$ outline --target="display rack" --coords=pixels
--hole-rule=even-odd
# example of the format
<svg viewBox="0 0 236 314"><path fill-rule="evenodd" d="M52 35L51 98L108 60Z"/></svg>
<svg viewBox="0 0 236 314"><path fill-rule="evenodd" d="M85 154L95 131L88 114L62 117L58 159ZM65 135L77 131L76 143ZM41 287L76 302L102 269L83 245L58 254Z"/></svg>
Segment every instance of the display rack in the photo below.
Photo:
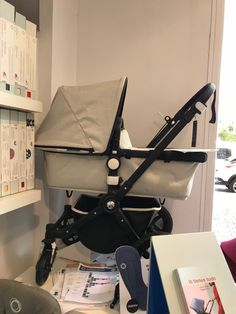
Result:
<svg viewBox="0 0 236 314"><path fill-rule="evenodd" d="M0 197L0 215L2 215L15 210L21 207L40 201L41 197L41 191L37 189L29 190L6 196ZM38 113L42 112L42 104L40 101L11 94L6 93L4 92L0 92L0 107L3 108L13 109L28 112Z"/></svg>
<svg viewBox="0 0 236 314"><path fill-rule="evenodd" d="M28 98L4 92L0 92L0 107L2 107L12 109L18 109L23 111L32 112L42 112L42 104L40 101L31 99L32 98Z"/></svg>
<svg viewBox="0 0 236 314"><path fill-rule="evenodd" d="M41 190L33 189L34 190L29 190L6 196L0 197L0 215L2 215L15 210L19 208L36 202L41 200Z"/></svg>

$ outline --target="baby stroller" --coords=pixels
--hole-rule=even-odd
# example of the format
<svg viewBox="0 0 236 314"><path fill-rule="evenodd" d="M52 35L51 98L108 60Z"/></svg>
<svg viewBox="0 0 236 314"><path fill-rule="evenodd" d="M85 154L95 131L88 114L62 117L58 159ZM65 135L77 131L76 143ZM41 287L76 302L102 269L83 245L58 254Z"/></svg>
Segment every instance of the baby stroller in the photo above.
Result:
<svg viewBox="0 0 236 314"><path fill-rule="evenodd" d="M199 164L207 160L207 152L183 152L179 150L165 149L184 127L197 115L202 113L206 108L206 103L215 91L215 86L209 83L196 93L176 114L173 118L165 116L165 124L145 148L141 149L132 147L128 134L124 127L122 115L127 86L127 77L117 80L85 86L60 87L56 94L49 112L36 134L36 147L40 148L43 152L46 180L49 187L68 191L79 191L81 194L74 207L65 204L64 212L57 222L47 224L45 238L42 242L43 249L36 266L36 281L40 286L45 282L51 270L56 254L57 249L55 241L61 239L67 246L79 241L92 251L103 253L113 253L120 245L130 245L136 247L141 255L145 255L150 242L150 237L154 235L170 233L172 228L172 219L168 211L160 205L159 198L185 199L190 195L194 174ZM214 113L214 99L212 108Z"/></svg>

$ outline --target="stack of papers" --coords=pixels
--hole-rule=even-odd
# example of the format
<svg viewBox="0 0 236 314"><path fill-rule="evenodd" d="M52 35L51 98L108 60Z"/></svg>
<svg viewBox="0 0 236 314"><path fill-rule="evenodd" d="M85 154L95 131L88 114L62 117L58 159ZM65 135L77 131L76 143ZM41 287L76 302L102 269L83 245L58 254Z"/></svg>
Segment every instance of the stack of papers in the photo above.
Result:
<svg viewBox="0 0 236 314"><path fill-rule="evenodd" d="M100 309L109 306L114 297L115 286L118 282L118 273L116 268L114 267L101 266L97 264L88 264L80 263L78 264L72 264L68 265L64 268L61 268L53 277L54 286L50 292L57 299L61 306L62 312L65 313L68 311L78 309L78 310L85 309Z"/></svg>

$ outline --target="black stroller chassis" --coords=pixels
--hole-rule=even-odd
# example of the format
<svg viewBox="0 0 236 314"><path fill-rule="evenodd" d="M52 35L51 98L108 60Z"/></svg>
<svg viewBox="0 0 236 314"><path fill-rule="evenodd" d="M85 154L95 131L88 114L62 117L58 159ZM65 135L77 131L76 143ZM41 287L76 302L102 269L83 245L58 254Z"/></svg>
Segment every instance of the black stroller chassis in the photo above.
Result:
<svg viewBox="0 0 236 314"><path fill-rule="evenodd" d="M135 191L138 187L136 183L147 178L144 172L151 171L159 172L153 168L155 164L167 167L172 163L177 163L189 166L194 164L193 175L198 164L207 161L207 154L203 151L195 151L183 152L179 150L167 149L167 147L172 141L194 117L201 114L206 108L206 103L214 93L214 98L212 102L212 117L210 123L215 121L215 85L210 83L201 88L173 117L166 116L164 125L151 141L145 149L122 148L120 144L121 133L125 130L122 114L127 85L127 77L117 81L113 81L119 85L119 93L116 112L113 116L113 120L105 150L81 146L79 148L68 145L49 142L50 138L49 134L52 116L55 112L59 96L55 97L53 111L49 117L48 125L46 119L39 129L36 139L36 146L43 150L47 160L62 159L67 168L70 163L69 159L76 163L79 159L92 161L102 158L106 172L106 190L97 189L97 194L82 193L74 206L65 205L63 214L56 222L47 224L45 236L43 240L43 249L36 266L36 283L41 286L47 279L50 272L57 253L56 240L61 239L67 246L79 241L91 250L101 253L113 253L120 245L130 245L135 247L141 255L146 256L151 236L172 233L172 217L161 201L160 197L165 197L165 192L161 192L156 188L157 197L150 192L146 192L146 185L142 188L144 195ZM77 91L82 96L78 98L78 104L85 93L83 89L68 89L72 96L66 100L72 103L76 98L74 97ZM121 164L131 162L133 158L137 163L133 170L124 174ZM74 190L85 191L90 190L78 188L68 179L67 195ZM49 186L63 189L63 186L56 186L57 181L53 182L49 180ZM105 82L95 86L98 90L98 95ZM173 196L174 198L178 184L173 187ZM187 197L189 192L179 197L183 199ZM81 173L74 170L78 178ZM88 94L93 87L89 85L88 90ZM61 116L58 123L63 124ZM57 162L52 161L53 168ZM72 107L73 115L77 114ZM66 98L66 93L64 89L64 98ZM59 175L61 170L59 165Z"/></svg>

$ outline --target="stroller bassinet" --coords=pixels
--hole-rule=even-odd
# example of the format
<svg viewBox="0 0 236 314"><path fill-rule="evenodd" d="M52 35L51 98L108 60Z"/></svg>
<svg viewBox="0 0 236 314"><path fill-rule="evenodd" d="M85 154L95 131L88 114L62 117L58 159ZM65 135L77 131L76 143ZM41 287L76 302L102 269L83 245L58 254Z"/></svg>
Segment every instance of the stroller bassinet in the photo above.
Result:
<svg viewBox="0 0 236 314"><path fill-rule="evenodd" d="M68 245L80 241L90 249L102 253L114 252L117 247L124 244L136 246L142 254L149 245L150 236L164 232L171 232L172 224L171 216L165 208L161 207L157 197L165 197L177 199L186 199L191 191L194 174L199 164L207 160L207 154L203 152L188 152L165 149L177 135L197 114L201 114L206 108L206 103L215 91L214 84L208 84L195 94L176 114L173 118L167 116L163 127L150 142L146 148L140 149L132 147L128 134L124 127L122 114L127 86L127 77L118 80L85 86L60 87L56 94L49 112L36 135L36 147L43 150L46 179L48 186L52 188L81 192L87 194L82 194L73 208L69 205L65 205L65 211L56 223L47 225L43 251L36 266L36 282L41 285L47 278L56 254L53 244L56 239L61 239ZM162 212L163 223L168 227L157 227L156 223L159 219Z"/></svg>

